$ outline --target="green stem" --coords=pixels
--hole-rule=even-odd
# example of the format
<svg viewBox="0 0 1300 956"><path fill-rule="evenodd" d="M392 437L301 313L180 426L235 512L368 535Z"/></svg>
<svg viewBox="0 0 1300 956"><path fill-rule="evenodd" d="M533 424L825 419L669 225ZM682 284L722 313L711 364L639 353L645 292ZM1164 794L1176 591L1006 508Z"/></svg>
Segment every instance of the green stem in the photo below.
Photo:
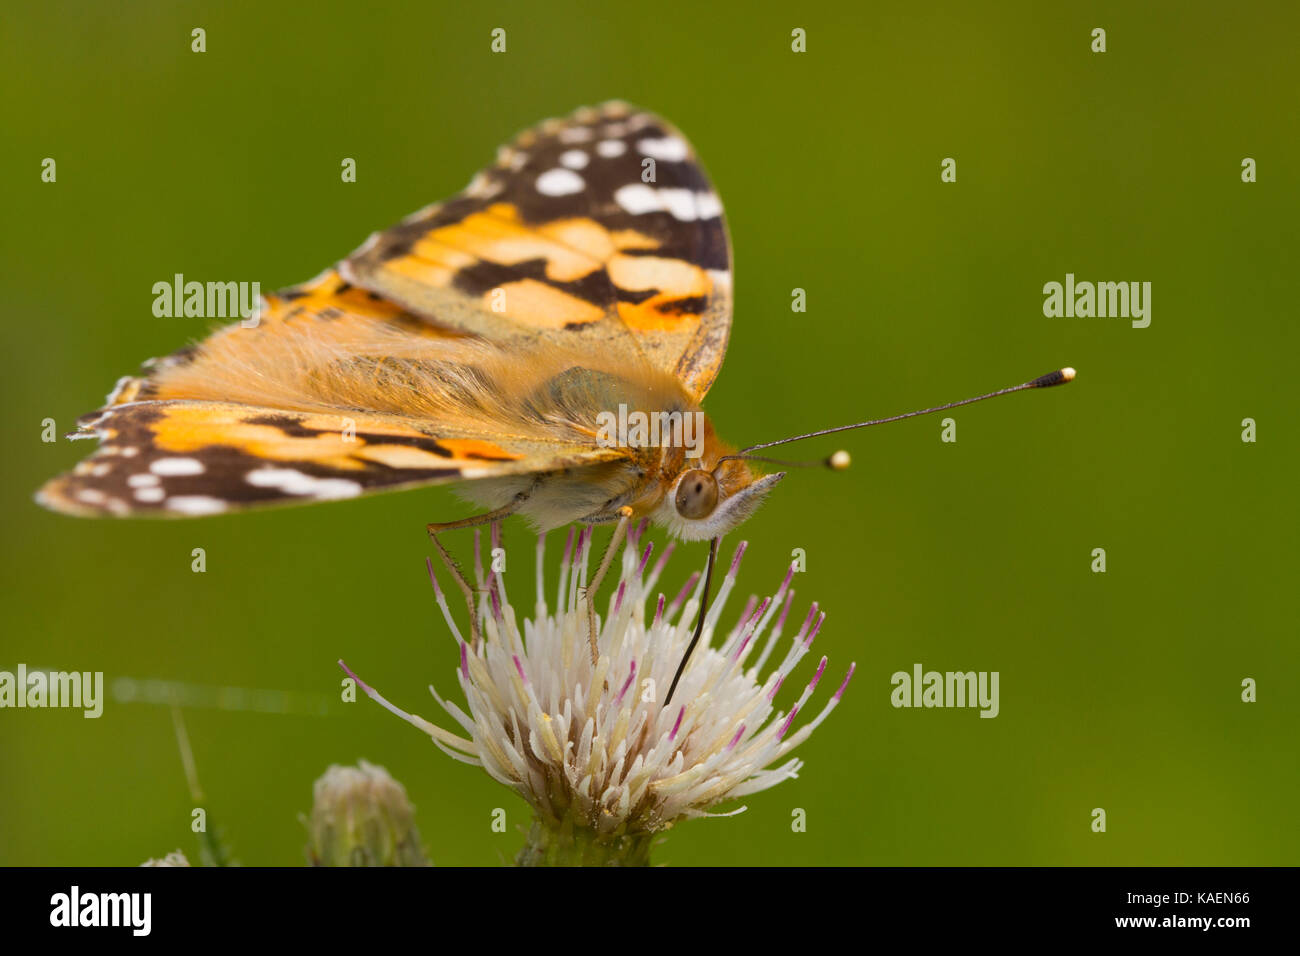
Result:
<svg viewBox="0 0 1300 956"><path fill-rule="evenodd" d="M653 833L599 835L588 827L577 826L567 817L557 826L534 817L525 847L520 850L515 861L518 866L648 866Z"/></svg>

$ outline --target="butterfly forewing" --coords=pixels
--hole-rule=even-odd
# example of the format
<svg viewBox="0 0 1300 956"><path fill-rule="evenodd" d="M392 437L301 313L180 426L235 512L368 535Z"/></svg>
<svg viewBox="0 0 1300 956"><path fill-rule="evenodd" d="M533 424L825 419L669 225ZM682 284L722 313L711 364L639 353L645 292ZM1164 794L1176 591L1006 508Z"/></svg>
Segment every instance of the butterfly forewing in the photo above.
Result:
<svg viewBox="0 0 1300 956"><path fill-rule="evenodd" d="M656 368L673 373L698 401L716 376L726 344L731 314L731 255L720 202L686 138L660 118L617 103L578 112L564 121L549 121L522 134L457 197L419 212L397 227L374 235L340 269L348 279L435 321L503 343L530 343L540 334L578 348L638 354Z"/></svg>

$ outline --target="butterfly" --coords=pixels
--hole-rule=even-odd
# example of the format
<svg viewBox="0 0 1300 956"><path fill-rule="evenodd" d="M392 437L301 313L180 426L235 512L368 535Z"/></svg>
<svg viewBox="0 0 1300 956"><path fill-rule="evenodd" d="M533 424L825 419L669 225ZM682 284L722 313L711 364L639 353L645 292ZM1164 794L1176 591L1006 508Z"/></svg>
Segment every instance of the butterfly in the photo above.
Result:
<svg viewBox="0 0 1300 956"><path fill-rule="evenodd" d="M522 514L540 529L646 517L684 540L716 538L746 519L783 474L759 474L719 438L700 406L724 360L732 318L732 255L721 203L686 138L663 119L614 101L523 132L460 193L368 238L355 252L310 282L264 297L254 321L234 323L118 382L104 407L80 419L72 438L99 437L95 453L42 488L36 498L49 509L82 516L201 516L277 504L344 499L380 491L455 482L487 512L448 527ZM629 420L668 424L656 441L608 427Z"/></svg>
<svg viewBox="0 0 1300 956"><path fill-rule="evenodd" d="M103 408L79 419L73 438L100 438L96 452L40 489L36 499L49 509L81 516L204 516L268 505L344 499L380 491L457 482L486 512L427 528L465 597L476 641L478 634L474 592L437 538L439 532L522 514L541 531L573 523L619 523L587 593L594 594L631 519L648 519L682 540L712 540L694 634L668 692L669 701L703 629L719 539L750 516L783 474L752 471L755 451L792 441L906 418L1073 379L1069 367L1010 388L912 413L794 436L737 450L720 440L700 405L720 371L732 322L732 255L721 203L686 137L661 118L614 101L524 131L460 193L368 238L355 252L314 279L262 299L253 320L232 324L118 382ZM594 601L588 600L591 655L598 656ZM840 451L823 463L844 468L848 455Z"/></svg>

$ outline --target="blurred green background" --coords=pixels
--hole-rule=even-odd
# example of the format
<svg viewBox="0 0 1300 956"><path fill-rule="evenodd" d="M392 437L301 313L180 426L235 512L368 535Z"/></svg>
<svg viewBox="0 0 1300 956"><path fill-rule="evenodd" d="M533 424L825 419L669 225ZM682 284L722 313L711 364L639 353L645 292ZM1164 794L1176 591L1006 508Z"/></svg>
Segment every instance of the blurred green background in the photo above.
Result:
<svg viewBox="0 0 1300 956"><path fill-rule="evenodd" d="M22 663L213 686L278 689L330 702L324 715L191 707L185 715L210 815L244 864L298 864L313 781L329 763L371 759L406 783L430 855L440 864L498 864L519 849L526 805L370 702L338 703L340 656L394 701L435 719L427 682L452 692L455 654L424 577L424 522L469 513L451 490L427 490L312 508L185 522L88 522L44 513L30 498L42 480L71 466L89 446L40 442L43 418L65 430L140 362L200 336L207 323L151 316L152 284L180 272L195 279L257 279L269 290L308 278L402 215L459 189L521 127L614 96L660 111L692 138L727 206L737 265L736 318L728 359L706 407L726 437L742 444L950 400L1074 364L1076 384L958 411L958 443L944 445L933 417L806 444L801 455L851 449L851 471L794 473L739 535L752 543L739 593L771 592L795 546L809 555L797 601L820 600L829 616L818 643L836 677L855 659L859 669L842 705L802 750L802 777L752 798L739 818L692 822L673 831L655 859L672 864L1286 864L1297 862L1296 418L1298 155L1295 4L843 4L476 4L48 3L3 14L1 323L4 542L0 579L0 670ZM167 707L109 702L99 721L71 711L0 711L0 864L132 864L179 847L196 859L187 792ZM1002 714L891 708L889 675L919 662L930 670L999 670ZM1152 323L1043 317L1041 287L1069 272L1081 279L1152 281ZM510 525L516 604L528 606L531 539ZM702 543L680 550L666 581L673 589L707 552ZM508 53L490 53L489 32L507 28ZM340 160L357 159L358 182L340 183ZM791 314L792 288L807 289L807 314ZM1259 681L1257 704L1239 700L1244 677ZM942 158L957 159L957 183L940 183ZM39 181L45 156L57 158L57 184ZM1107 809L1108 833L1090 831L1092 808ZM1107 29L1107 53L1090 52L1092 28ZM1258 443L1240 441L1242 418L1258 421ZM207 29L207 53L189 52L195 26ZM490 830L496 806L508 809L509 833ZM807 53L790 52L792 28L807 30ZM1095 547L1107 549L1108 573L1089 571ZM207 549L207 573L190 572L194 547ZM1245 156L1258 161L1258 183L1239 178ZM790 832L793 808L807 810L807 833Z"/></svg>

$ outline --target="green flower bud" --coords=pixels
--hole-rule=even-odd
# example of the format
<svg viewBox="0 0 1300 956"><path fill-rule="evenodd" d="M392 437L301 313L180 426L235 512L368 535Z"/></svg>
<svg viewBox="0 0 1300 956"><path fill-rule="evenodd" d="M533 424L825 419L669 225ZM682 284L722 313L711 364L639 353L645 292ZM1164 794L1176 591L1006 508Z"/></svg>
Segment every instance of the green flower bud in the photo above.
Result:
<svg viewBox="0 0 1300 956"><path fill-rule="evenodd" d="M314 801L310 818L304 821L308 827L310 840L306 850L309 861L318 866L429 866L421 846L418 831L414 823L414 808L408 799L404 788L383 768L362 760L357 768L333 765L314 783Z"/></svg>

